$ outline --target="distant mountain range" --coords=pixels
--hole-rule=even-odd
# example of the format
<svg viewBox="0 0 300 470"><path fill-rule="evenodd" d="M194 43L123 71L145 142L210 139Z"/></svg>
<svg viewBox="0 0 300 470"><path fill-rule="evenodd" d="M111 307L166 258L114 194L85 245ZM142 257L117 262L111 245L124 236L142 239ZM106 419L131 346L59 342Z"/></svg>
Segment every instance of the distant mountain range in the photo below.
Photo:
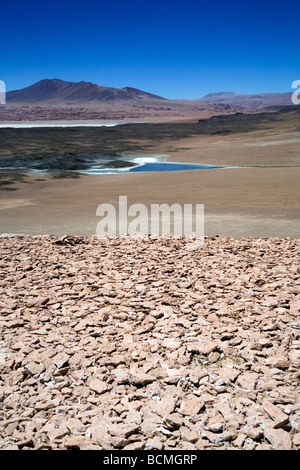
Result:
<svg viewBox="0 0 300 470"><path fill-rule="evenodd" d="M70 82L57 79L44 79L28 87L18 90L7 92L6 99L8 103L31 103L29 104L40 103L55 104L100 102L117 101L167 101L165 98L133 88L127 87L121 89L101 86L88 82Z"/></svg>
<svg viewBox="0 0 300 470"><path fill-rule="evenodd" d="M228 105L233 108L245 108L253 110L268 107L272 107L291 106L291 93L242 94L231 92L225 92L211 93L199 99L191 100L167 100L166 98L130 87L120 88L105 87L89 82L71 82L58 79L44 79L28 87L18 90L7 92L6 97L7 103L40 104L91 104L115 102L127 102L128 104L141 103L146 105L164 103L172 103L185 101L191 103L213 103L223 105Z"/></svg>
<svg viewBox="0 0 300 470"><path fill-rule="evenodd" d="M248 109L257 109L261 108L270 107L291 106L292 104L291 98L292 94L291 92L283 93L275 93L253 94L242 94L231 92L219 92L217 93L211 93L198 100L192 100L201 102L223 104L228 104L234 107L244 107Z"/></svg>

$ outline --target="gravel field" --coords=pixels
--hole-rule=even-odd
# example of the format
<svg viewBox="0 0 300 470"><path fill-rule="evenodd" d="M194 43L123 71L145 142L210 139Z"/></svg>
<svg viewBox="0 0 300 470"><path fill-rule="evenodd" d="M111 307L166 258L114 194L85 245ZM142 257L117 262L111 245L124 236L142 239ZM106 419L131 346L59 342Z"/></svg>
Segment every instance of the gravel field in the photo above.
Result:
<svg viewBox="0 0 300 470"><path fill-rule="evenodd" d="M234 238L206 237L203 248L188 239L149 239L81 237L19 236L1 236L0 241L0 449L70 449L171 450L244 449L288 450L300 448L300 277L299 262L300 240L289 238Z"/></svg>

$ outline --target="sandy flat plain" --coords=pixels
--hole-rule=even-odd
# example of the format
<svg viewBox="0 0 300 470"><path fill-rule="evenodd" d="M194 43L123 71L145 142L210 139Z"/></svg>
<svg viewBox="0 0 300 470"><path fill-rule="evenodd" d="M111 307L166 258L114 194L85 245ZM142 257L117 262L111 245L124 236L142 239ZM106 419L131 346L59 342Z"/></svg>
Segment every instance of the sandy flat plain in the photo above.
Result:
<svg viewBox="0 0 300 470"><path fill-rule="evenodd" d="M281 121L268 124L255 131L225 135L192 135L178 139L175 134L163 140L156 139L154 134L137 142L140 148L145 147L144 155L168 155L168 161L239 166L243 168L214 169L131 174L99 175L83 175L75 179L53 179L50 175L32 174L14 185L18 189L10 192L4 188L0 191L0 233L48 234L61 235L67 234L84 235L95 234L98 221L96 210L99 204L111 203L117 206L119 195L128 196L128 204L143 203L150 209L151 204L157 203L204 204L205 218L205 235L214 235L240 237L300 237L300 133L298 121L293 117Z"/></svg>

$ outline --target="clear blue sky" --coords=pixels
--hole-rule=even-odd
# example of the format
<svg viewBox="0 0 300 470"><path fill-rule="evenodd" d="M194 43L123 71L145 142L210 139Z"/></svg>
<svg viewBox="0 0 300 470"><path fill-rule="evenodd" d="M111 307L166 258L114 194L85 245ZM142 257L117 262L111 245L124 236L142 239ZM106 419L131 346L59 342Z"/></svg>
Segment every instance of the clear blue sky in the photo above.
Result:
<svg viewBox="0 0 300 470"><path fill-rule="evenodd" d="M120 87L131 86L169 98L199 98L210 92L231 91L251 93L291 91L291 82L300 78L300 2L252 0L226 1L158 0L122 1L105 0L76 2L58 1L24 1L2 2L0 9L0 79L6 82L7 90L19 89L45 78L58 78L70 81L89 81L105 86Z"/></svg>

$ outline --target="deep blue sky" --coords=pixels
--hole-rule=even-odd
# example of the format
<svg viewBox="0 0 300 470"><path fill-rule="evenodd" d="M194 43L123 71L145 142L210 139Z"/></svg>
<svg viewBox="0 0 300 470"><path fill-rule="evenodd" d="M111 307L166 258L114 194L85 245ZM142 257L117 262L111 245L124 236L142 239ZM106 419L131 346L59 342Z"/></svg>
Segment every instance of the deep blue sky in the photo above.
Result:
<svg viewBox="0 0 300 470"><path fill-rule="evenodd" d="M90 81L104 86L121 87L130 86L171 98L199 98L209 92L230 91L255 93L291 91L291 82L300 78L300 2L252 0L214 1L143 0L138 1L88 0L79 3L63 1L24 1L2 2L0 9L0 79L6 82L7 90L19 89L44 78L58 78L70 81Z"/></svg>

